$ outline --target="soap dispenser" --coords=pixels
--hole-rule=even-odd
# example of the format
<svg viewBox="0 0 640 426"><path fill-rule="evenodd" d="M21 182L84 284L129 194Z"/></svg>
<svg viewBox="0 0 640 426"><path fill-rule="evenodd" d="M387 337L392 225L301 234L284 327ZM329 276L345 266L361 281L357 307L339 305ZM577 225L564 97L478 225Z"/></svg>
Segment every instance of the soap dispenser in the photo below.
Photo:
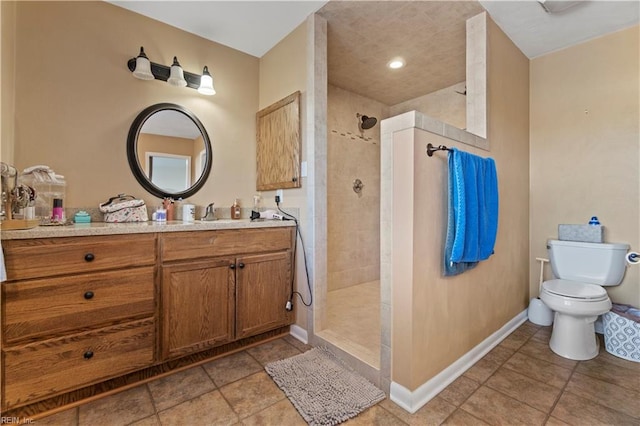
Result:
<svg viewBox="0 0 640 426"><path fill-rule="evenodd" d="M166 220L169 221L173 221L174 219L174 200L170 198L164 198L162 203L163 207L163 208L166 212Z"/></svg>
<svg viewBox="0 0 640 426"><path fill-rule="evenodd" d="M239 199L236 198L232 206L231 207L231 218L234 219L240 219L241 214L241 210L240 206Z"/></svg>

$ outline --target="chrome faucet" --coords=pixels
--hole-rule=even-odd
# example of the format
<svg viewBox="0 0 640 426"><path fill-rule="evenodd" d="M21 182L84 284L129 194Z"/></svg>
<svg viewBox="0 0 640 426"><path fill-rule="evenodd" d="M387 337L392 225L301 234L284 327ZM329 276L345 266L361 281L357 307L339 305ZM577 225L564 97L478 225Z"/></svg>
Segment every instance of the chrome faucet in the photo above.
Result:
<svg viewBox="0 0 640 426"><path fill-rule="evenodd" d="M201 219L203 221L211 221L216 220L215 216L215 212L214 203L211 203L206 207L205 214Z"/></svg>

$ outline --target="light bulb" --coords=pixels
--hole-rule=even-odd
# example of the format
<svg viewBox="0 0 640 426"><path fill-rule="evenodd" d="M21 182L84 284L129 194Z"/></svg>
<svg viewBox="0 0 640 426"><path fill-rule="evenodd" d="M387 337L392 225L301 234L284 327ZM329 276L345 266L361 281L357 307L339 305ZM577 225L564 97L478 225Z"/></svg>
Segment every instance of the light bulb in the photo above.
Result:
<svg viewBox="0 0 640 426"><path fill-rule="evenodd" d="M213 80L208 70L208 66L204 66L203 73L201 77L200 84L199 89L198 87L198 92L204 95L214 95L216 92L213 86Z"/></svg>
<svg viewBox="0 0 640 426"><path fill-rule="evenodd" d="M152 80L155 78L151 70L151 65L149 60L144 51L143 47L141 47L139 55L136 58L136 66L132 74L137 78L144 80Z"/></svg>
<svg viewBox="0 0 640 426"><path fill-rule="evenodd" d="M167 81L170 85L178 87L184 87L188 84L184 78L184 73L182 68L177 60L177 57L174 56L173 63L170 69L170 76Z"/></svg>

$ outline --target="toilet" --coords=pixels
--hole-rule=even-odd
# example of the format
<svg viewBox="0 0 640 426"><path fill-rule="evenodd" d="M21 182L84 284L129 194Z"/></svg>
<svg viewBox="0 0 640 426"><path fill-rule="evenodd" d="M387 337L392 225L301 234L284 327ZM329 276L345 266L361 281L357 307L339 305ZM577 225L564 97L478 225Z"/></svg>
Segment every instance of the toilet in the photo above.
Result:
<svg viewBox="0 0 640 426"><path fill-rule="evenodd" d="M615 286L621 284L626 268L625 256L630 247L626 244L594 243L553 240L549 240L547 244L549 258L555 279L543 282L539 298L555 313L550 345L551 350L562 357L574 360L588 360L598 355L599 347L594 328L594 323L599 315L609 311L612 305L604 286Z"/></svg>

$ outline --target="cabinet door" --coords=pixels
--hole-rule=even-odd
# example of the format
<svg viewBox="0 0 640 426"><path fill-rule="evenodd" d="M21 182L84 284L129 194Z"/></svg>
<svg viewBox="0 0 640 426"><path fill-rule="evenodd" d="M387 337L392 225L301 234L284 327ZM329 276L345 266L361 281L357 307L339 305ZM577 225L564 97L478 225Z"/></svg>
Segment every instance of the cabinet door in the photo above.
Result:
<svg viewBox="0 0 640 426"><path fill-rule="evenodd" d="M276 253L239 257L236 262L237 281L236 302L236 338L242 338L257 334L275 328L290 324L292 319L292 312L286 311L285 306L290 297L292 273L290 250Z"/></svg>
<svg viewBox="0 0 640 426"><path fill-rule="evenodd" d="M301 169L300 156L301 151L300 110L300 92L298 91L289 96L258 112L256 116L256 157L257 161L256 188L259 191L301 187L300 173Z"/></svg>
<svg viewBox="0 0 640 426"><path fill-rule="evenodd" d="M162 353L164 359L180 356L222 344L233 340L235 273L229 266L234 264L233 259L227 258L181 263L162 267Z"/></svg>

